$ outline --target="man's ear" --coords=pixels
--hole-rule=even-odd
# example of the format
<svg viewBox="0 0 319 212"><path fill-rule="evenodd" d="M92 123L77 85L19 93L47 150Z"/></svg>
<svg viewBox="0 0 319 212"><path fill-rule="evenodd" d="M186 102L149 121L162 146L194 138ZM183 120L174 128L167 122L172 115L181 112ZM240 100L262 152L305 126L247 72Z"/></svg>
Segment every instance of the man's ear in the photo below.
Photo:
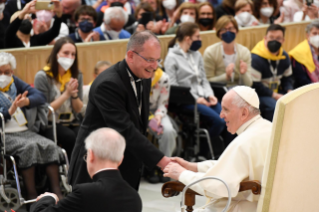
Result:
<svg viewBox="0 0 319 212"><path fill-rule="evenodd" d="M91 163L95 161L95 156L92 150L90 148L88 151L88 155L89 153L90 155L91 156L86 159L89 160L90 164Z"/></svg>
<svg viewBox="0 0 319 212"><path fill-rule="evenodd" d="M249 115L249 109L246 107L244 107L242 111L242 120L246 120Z"/></svg>
<svg viewBox="0 0 319 212"><path fill-rule="evenodd" d="M94 29L96 26L96 22L93 22Z"/></svg>
<svg viewBox="0 0 319 212"><path fill-rule="evenodd" d="M127 52L127 61L128 63L132 63L133 62L134 52L131 50Z"/></svg>

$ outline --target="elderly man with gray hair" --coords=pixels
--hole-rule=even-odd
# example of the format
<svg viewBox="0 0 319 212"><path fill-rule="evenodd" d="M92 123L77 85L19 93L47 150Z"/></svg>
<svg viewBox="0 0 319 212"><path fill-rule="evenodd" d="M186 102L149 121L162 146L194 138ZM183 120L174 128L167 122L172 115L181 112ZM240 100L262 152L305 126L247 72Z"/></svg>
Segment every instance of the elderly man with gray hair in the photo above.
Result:
<svg viewBox="0 0 319 212"><path fill-rule="evenodd" d="M293 49L289 53L291 60L292 67L294 79L294 87L297 88L308 84L313 83L319 82L319 24L319 20L317 19L308 24L306 28L306 39L299 44Z"/></svg>
<svg viewBox="0 0 319 212"><path fill-rule="evenodd" d="M77 185L73 188L73 192L68 195L67 197L60 201L56 195L52 193L47 193L40 195L37 199L37 203L33 204L31 210L33 212L76 212L99 211L106 211L127 212L125 211L140 212L142 209L142 203L138 193L125 182L122 178L118 168L122 162L124 155L125 145L125 139L116 131L110 128L101 128L92 132L85 140L85 147L88 153L82 158L86 163L88 173L94 182Z"/></svg>
<svg viewBox="0 0 319 212"><path fill-rule="evenodd" d="M125 39L130 38L131 34L125 30L123 28L127 22L128 20L128 15L122 7L121 7L115 6L117 7L110 7L105 10L104 15L104 21L101 26L94 29L94 31L97 31L104 39L102 40L108 40Z"/></svg>
<svg viewBox="0 0 319 212"><path fill-rule="evenodd" d="M240 182L247 180L257 180L261 181L267 151L270 140L272 124L259 115L259 99L254 89L244 86L236 86L225 94L222 100L222 109L220 117L224 119L226 123L227 129L230 133L238 135L226 149L218 160L212 160L196 163L188 162L180 158L173 158L171 163L168 164L164 170L166 176L178 180L186 185L202 177L213 176L223 179L228 185L231 191L232 199L229 211L244 212L255 212L257 208L257 204L259 196L253 194L249 191L239 193L239 188ZM206 180L192 186L191 189L207 197L209 203L203 207L205 211L218 212L222 211L226 205L228 197L228 193L225 186L221 182L212 180Z"/></svg>

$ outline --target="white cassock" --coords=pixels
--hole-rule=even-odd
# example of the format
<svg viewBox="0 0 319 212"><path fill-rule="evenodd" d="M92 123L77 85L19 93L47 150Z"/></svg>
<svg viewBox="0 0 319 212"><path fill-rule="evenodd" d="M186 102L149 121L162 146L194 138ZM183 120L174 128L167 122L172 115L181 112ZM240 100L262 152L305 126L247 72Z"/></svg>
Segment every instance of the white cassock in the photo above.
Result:
<svg viewBox="0 0 319 212"><path fill-rule="evenodd" d="M250 191L238 192L239 190L240 182L248 180L257 180L261 181L268 147L270 141L272 124L258 115L253 118L242 125L237 131L238 136L232 141L218 160L211 160L198 163L198 172L186 171L182 172L179 178L179 181L186 185L202 177L211 176L219 177L227 183L231 191L232 201L228 211L237 212L255 212L257 208L257 203L260 195L255 195ZM226 205L228 198L228 193L224 184L219 181L210 179L199 182L190 188L207 197L207 204L203 207L206 210L197 210L200 211L219 212L223 210Z"/></svg>

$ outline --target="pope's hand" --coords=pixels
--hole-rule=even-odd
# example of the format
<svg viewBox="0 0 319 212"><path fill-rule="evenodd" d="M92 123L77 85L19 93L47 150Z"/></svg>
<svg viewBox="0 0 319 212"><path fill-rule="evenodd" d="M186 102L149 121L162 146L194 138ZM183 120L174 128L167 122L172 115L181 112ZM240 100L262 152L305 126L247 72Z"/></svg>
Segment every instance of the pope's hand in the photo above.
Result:
<svg viewBox="0 0 319 212"><path fill-rule="evenodd" d="M178 180L181 173L186 170L186 169L179 165L180 164L174 163L170 162L172 163L170 163L165 167L163 171L164 171L164 175L162 176L167 177L169 177L173 179Z"/></svg>
<svg viewBox="0 0 319 212"><path fill-rule="evenodd" d="M197 169L197 163L191 162L189 162L183 159L184 158L177 157L173 157L172 156L171 161L177 163L184 168L191 171L195 172L199 171Z"/></svg>

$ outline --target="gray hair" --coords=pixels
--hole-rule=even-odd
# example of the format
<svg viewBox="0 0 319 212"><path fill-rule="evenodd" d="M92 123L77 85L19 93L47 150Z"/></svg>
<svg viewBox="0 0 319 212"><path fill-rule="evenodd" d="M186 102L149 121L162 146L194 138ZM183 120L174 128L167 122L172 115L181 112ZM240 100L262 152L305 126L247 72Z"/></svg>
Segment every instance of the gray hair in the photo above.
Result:
<svg viewBox="0 0 319 212"><path fill-rule="evenodd" d="M254 115L258 115L260 114L260 110L259 109L254 107L249 104L241 97L235 92L234 91L235 95L232 101L232 104L235 105L240 108L247 108L249 112L249 114Z"/></svg>
<svg viewBox="0 0 319 212"><path fill-rule="evenodd" d="M98 61L95 66L94 69L94 73L97 74L98 73L98 69L103 66L105 65L110 66L112 66L112 63L108 61Z"/></svg>
<svg viewBox="0 0 319 212"><path fill-rule="evenodd" d="M85 146L87 150L91 149L95 155L99 158L103 160L109 160L113 162L119 162L121 161L123 157L126 144L124 139L123 136L113 129L109 128L101 128L92 132L85 140Z"/></svg>
<svg viewBox="0 0 319 212"><path fill-rule="evenodd" d="M307 34L309 34L311 30L315 27L315 28L319 29L319 20L317 19L315 19L315 20L311 22L311 23L306 26L306 30L305 28Z"/></svg>
<svg viewBox="0 0 319 212"><path fill-rule="evenodd" d="M10 64L8 65L11 65L11 69L13 70L16 69L16 60L14 56L12 54L4 52L0 52L0 66L6 65Z"/></svg>
<svg viewBox="0 0 319 212"><path fill-rule="evenodd" d="M115 19L121 21L123 21L125 25L126 24L128 20L128 15L122 7L121 7L115 6L117 7L110 7L105 10L104 15L104 22L105 24L109 24L111 21L111 19Z"/></svg>
<svg viewBox="0 0 319 212"><path fill-rule="evenodd" d="M151 39L155 39L160 45L160 41L154 33L148 30L144 30L146 31L136 32L130 37L130 38L127 45L127 52L131 50L133 50L139 52L143 51L143 46L145 42Z"/></svg>

